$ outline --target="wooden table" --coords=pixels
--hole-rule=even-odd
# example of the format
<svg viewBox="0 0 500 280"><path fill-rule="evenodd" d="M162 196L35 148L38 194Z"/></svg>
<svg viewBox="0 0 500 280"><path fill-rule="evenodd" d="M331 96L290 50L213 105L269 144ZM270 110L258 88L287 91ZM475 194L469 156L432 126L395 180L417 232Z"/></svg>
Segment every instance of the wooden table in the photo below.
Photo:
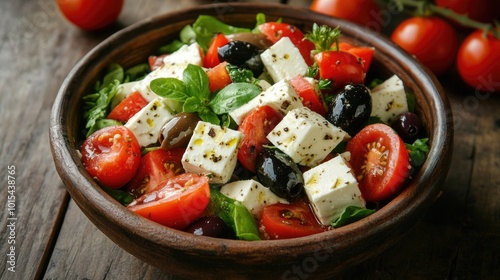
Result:
<svg viewBox="0 0 500 280"><path fill-rule="evenodd" d="M196 4L221 1L180 1L166 0L126 1L119 23L107 30L95 33L82 32L65 21L59 13L53 1L0 1L0 34L2 39L0 57L0 166L1 190L0 201L2 225L0 229L0 279L173 279L173 277L137 259L110 241L84 216L69 196L55 170L48 144L49 117L53 101L65 76L82 56L113 32L147 17L181 9ZM455 123L455 143L452 165L442 194L421 222L397 244L377 257L346 271L343 279L401 279L405 278L444 279L500 279L500 144L500 95L476 92L462 84L455 73L451 73L441 79L452 104ZM308 6L311 1L288 1L292 5ZM15 192L8 193L8 185L15 186ZM15 272L11 272L12 264L8 260L15 260ZM9 171L16 181L8 182ZM281 2L267 0L262 2Z"/></svg>

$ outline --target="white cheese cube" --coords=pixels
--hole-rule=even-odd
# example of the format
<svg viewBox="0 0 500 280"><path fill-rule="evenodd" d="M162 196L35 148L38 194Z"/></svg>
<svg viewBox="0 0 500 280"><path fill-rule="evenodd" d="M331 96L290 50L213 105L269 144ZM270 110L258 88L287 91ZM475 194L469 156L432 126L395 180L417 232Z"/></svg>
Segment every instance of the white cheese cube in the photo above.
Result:
<svg viewBox="0 0 500 280"><path fill-rule="evenodd" d="M207 175L210 179L210 183L218 183L222 184L228 182L231 177L237 162L237 157L238 147L244 135L241 132L227 128L224 128L207 122L199 121L194 131L187 148L182 158L182 162L184 169L188 172Z"/></svg>
<svg viewBox="0 0 500 280"><path fill-rule="evenodd" d="M129 119L125 125L128 128L134 133L141 147L145 147L157 142L160 130L165 123L172 118L174 114L166 104L163 98L158 97L149 103L137 113Z"/></svg>
<svg viewBox="0 0 500 280"><path fill-rule="evenodd" d="M282 37L281 39L261 54L261 59L267 71L274 81L275 83L284 79L290 79L298 75L305 75L308 70L308 66L297 47L292 42L288 37Z"/></svg>
<svg viewBox="0 0 500 280"><path fill-rule="evenodd" d="M247 114L254 109L261 106L267 105L282 113L284 116L289 111L296 108L303 107L303 105L298 95L295 90L289 82L284 79L268 88L247 103L232 111L229 114L235 122L239 125Z"/></svg>
<svg viewBox="0 0 500 280"><path fill-rule="evenodd" d="M408 107L407 100L403 83L397 75L393 75L393 76L371 90L372 104L372 109L371 116L376 116L380 118L384 123L390 124L396 116L400 114L408 111Z"/></svg>
<svg viewBox="0 0 500 280"><path fill-rule="evenodd" d="M324 225L329 225L339 217L347 206L352 206L365 207L365 202L359 189L358 184L350 168L340 155L303 173L305 185L304 186L305 192L319 221Z"/></svg>
<svg viewBox="0 0 500 280"><path fill-rule="evenodd" d="M203 65L203 60L201 54L202 52L200 46L196 43L188 45L184 45L176 51L169 55L165 56L163 60L164 64L191 64L201 66Z"/></svg>
<svg viewBox="0 0 500 280"><path fill-rule="evenodd" d="M265 187L257 181L253 180L243 180L229 183L220 188L220 192L225 195L238 201L242 202L245 206L254 216L259 217L261 213L263 208L268 205L279 203L283 203L288 204L287 200L279 197L273 193L270 189Z"/></svg>
<svg viewBox="0 0 500 280"><path fill-rule="evenodd" d="M346 132L330 123L322 116L306 107L302 107L290 111L283 119L266 137L277 147L292 158L294 162L301 165L314 166L320 162L347 136Z"/></svg>

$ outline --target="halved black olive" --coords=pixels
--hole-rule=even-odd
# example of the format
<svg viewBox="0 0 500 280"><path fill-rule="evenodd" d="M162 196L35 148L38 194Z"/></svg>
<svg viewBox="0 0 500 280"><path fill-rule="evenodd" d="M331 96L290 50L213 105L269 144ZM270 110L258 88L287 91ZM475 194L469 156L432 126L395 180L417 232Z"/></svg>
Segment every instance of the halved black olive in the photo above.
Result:
<svg viewBox="0 0 500 280"><path fill-rule="evenodd" d="M176 115L164 124L160 131L159 138L160 143L162 148L168 149L184 147L188 145L190 139L197 124L201 120L197 114L191 113L183 113L176 114Z"/></svg>
<svg viewBox="0 0 500 280"><path fill-rule="evenodd" d="M264 148L258 155L256 164L257 170L256 172L258 180L262 185L269 188L276 195L289 201L295 201L301 197L304 191L304 181L302 173L299 168L288 155L275 148Z"/></svg>

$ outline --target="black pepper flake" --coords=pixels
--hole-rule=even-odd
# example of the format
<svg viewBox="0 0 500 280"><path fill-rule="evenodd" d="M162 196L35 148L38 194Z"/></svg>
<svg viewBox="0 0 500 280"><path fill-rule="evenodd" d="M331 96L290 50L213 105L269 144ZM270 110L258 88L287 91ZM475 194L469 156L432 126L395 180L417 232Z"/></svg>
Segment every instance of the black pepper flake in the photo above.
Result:
<svg viewBox="0 0 500 280"><path fill-rule="evenodd" d="M288 100L284 101L281 105L281 109L286 109L291 105L289 101Z"/></svg>
<svg viewBox="0 0 500 280"><path fill-rule="evenodd" d="M208 133L209 136L213 138L216 136L215 130L212 128L211 127Z"/></svg>
<svg viewBox="0 0 500 280"><path fill-rule="evenodd" d="M288 126L287 128L286 126L283 130L283 131L288 132L289 130Z"/></svg>
<svg viewBox="0 0 500 280"><path fill-rule="evenodd" d="M333 138L331 135L327 134L326 133L323 139L326 140L332 140Z"/></svg>

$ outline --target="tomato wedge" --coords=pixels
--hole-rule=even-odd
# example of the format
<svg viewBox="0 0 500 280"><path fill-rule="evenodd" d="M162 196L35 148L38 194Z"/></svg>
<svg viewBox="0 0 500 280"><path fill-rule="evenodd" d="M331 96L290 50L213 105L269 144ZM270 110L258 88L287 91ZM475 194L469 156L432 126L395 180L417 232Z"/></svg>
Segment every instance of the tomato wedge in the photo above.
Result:
<svg viewBox="0 0 500 280"><path fill-rule="evenodd" d="M339 50L348 52L352 54L361 59L363 67L365 74L369 70L375 51L376 50L372 47L362 46L355 46L346 42L340 42L339 45Z"/></svg>
<svg viewBox="0 0 500 280"><path fill-rule="evenodd" d="M283 37L288 37L292 42L299 50L305 61L309 66L313 64L311 53L315 48L314 44L310 40L305 39L304 35L300 29L292 25L284 23L274 22L267 22L262 24L258 26L259 31L267 37L267 39L273 43L275 43Z"/></svg>
<svg viewBox="0 0 500 280"><path fill-rule="evenodd" d="M185 149L174 149L168 150L160 148L148 153L142 157L140 165L135 175L127 185L127 191L136 197L140 196L155 189L160 183L184 172L181 161Z"/></svg>
<svg viewBox="0 0 500 280"><path fill-rule="evenodd" d="M132 131L124 126L110 126L96 131L85 140L81 147L82 161L88 173L98 181L105 186L113 189L117 189L123 186L133 177L139 166L141 159L141 155L140 146Z"/></svg>
<svg viewBox="0 0 500 280"><path fill-rule="evenodd" d="M209 87L211 92L216 92L216 91L221 89L228 85L232 82L228 71L226 67L228 64L227 62L223 62L212 68L207 71L207 74L209 82Z"/></svg>
<svg viewBox="0 0 500 280"><path fill-rule="evenodd" d="M314 87L308 80L301 75L298 75L290 80L291 84L301 99L303 104L303 105L316 112L323 116L325 116L327 112L326 105L323 100L321 92Z"/></svg>
<svg viewBox="0 0 500 280"><path fill-rule="evenodd" d="M240 145L238 153L238 159L245 168L255 173L256 169L256 158L262 149L263 145L271 143L266 137L271 131L283 118L282 114L277 111L273 108L269 106L261 106L251 111L243 120L238 129L241 132L245 135Z"/></svg>
<svg viewBox="0 0 500 280"><path fill-rule="evenodd" d="M314 56L319 68L319 72L320 78L332 80L335 88L339 88L351 83L364 83L365 73L362 62L357 57L350 53L342 51L324 51Z"/></svg>
<svg viewBox="0 0 500 280"><path fill-rule="evenodd" d="M319 223L308 205L302 201L301 201L290 204L284 204L280 203L266 206L263 210L260 222L266 234L269 239L285 239L306 236L326 231L328 228Z"/></svg>
<svg viewBox="0 0 500 280"><path fill-rule="evenodd" d="M210 192L208 180L207 176L188 173L184 173L161 183L156 189L136 199L126 207L139 215L163 225L177 229L182 229L186 227L202 215L209 202L210 196Z"/></svg>
<svg viewBox="0 0 500 280"><path fill-rule="evenodd" d="M145 100L139 92L133 92L117 105L109 114L107 118L116 120L125 123L134 115L138 112L149 103Z"/></svg>
<svg viewBox="0 0 500 280"><path fill-rule="evenodd" d="M208 68L212 68L216 66L221 63L221 62L218 55L218 51L219 47L226 45L229 41L225 35L221 33L218 33L214 38L212 42L207 51L204 61L204 67Z"/></svg>
<svg viewBox="0 0 500 280"><path fill-rule="evenodd" d="M400 192L409 176L410 167L409 158L409 154L403 141L390 126L378 123L366 126L349 141L346 148L351 154L351 158L350 162L359 185L360 190L365 200L373 202L386 200L392 198Z"/></svg>

